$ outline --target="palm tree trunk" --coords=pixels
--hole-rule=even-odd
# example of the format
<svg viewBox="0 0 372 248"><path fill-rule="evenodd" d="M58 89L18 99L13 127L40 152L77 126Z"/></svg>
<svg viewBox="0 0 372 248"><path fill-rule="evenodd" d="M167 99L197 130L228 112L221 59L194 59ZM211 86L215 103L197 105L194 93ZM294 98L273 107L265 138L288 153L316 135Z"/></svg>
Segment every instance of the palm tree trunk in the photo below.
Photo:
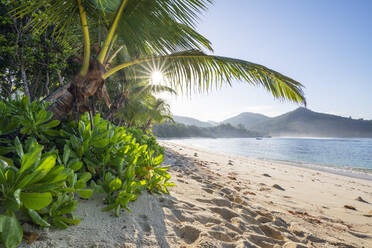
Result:
<svg viewBox="0 0 372 248"><path fill-rule="evenodd" d="M71 86L71 84L66 85L59 88L50 95L44 99L44 100L48 102L52 102L53 104L48 107L48 110L54 112L53 119L61 120L64 120L68 115L71 111L74 105L75 99L75 98L68 89L67 86Z"/></svg>
<svg viewBox="0 0 372 248"><path fill-rule="evenodd" d="M25 69L24 62L23 52L24 50L23 45L20 49L20 63L21 77L23 82L24 90L25 95L29 97L29 102L33 101L32 100L30 92L29 86Z"/></svg>
<svg viewBox="0 0 372 248"><path fill-rule="evenodd" d="M120 109L118 108L125 106L123 105L128 103L127 102L128 91L125 91L116 98L111 107L108 111L105 117L107 120L112 121L113 115Z"/></svg>
<svg viewBox="0 0 372 248"><path fill-rule="evenodd" d="M48 110L52 111L54 114L53 118L59 120L64 120L68 115L74 108L77 113L82 113L90 111L90 109L88 101L88 97L96 95L99 97L103 97L109 108L110 106L110 100L108 95L106 89L103 78L104 70L104 66L96 60L92 60L89 65L89 70L87 74L83 77L78 74L72 82L60 87L44 99L44 101L50 102L53 104L48 107Z"/></svg>
<svg viewBox="0 0 372 248"><path fill-rule="evenodd" d="M142 129L144 134L146 134L147 129L151 126L152 121L151 117L146 124Z"/></svg>

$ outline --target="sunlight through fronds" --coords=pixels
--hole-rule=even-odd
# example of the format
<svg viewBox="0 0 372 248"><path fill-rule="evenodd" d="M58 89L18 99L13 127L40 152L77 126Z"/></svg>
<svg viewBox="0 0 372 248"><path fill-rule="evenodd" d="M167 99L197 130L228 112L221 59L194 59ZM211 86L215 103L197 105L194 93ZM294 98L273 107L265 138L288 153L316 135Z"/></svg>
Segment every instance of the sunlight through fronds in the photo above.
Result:
<svg viewBox="0 0 372 248"><path fill-rule="evenodd" d="M118 71L122 69L133 69L139 72L145 68L150 71L153 65L158 65L162 72L164 79L168 82L170 86L180 90L190 92L193 87L202 92L208 91L214 87L220 87L225 83L231 85L233 80L244 81L253 86L262 86L272 94L276 99L286 100L307 105L302 88L302 84L280 73L261 65L246 61L225 57L208 55L200 51L191 50L189 51L179 52L164 56L157 56L147 57L139 59L119 65L106 72L104 76L106 78ZM138 74L143 76L143 73Z"/></svg>

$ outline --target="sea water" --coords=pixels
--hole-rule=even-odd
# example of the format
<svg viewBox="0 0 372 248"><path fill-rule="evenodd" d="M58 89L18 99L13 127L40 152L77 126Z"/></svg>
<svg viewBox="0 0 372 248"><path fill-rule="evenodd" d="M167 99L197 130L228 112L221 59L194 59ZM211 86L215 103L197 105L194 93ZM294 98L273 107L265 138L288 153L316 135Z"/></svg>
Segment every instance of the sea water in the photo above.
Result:
<svg viewBox="0 0 372 248"><path fill-rule="evenodd" d="M197 147L214 152L235 155L239 155L252 158L285 161L300 166L313 167L316 169L325 169L329 170L342 171L347 174L352 171L353 173L368 174L367 179L371 179L372 167L372 139L320 138L264 138L260 141L255 138L219 138L215 139L209 138L190 138L188 139L171 139L170 141L180 144Z"/></svg>

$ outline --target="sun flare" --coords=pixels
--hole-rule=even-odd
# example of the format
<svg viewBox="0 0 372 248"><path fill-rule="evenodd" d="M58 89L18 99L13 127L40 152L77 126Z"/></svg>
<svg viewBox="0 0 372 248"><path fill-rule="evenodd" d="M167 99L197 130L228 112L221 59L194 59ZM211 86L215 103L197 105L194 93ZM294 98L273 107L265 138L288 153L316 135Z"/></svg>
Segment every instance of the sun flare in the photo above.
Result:
<svg viewBox="0 0 372 248"><path fill-rule="evenodd" d="M163 80L163 76L162 72L158 71L154 71L153 73L152 71L151 77L152 83L155 84L161 84Z"/></svg>

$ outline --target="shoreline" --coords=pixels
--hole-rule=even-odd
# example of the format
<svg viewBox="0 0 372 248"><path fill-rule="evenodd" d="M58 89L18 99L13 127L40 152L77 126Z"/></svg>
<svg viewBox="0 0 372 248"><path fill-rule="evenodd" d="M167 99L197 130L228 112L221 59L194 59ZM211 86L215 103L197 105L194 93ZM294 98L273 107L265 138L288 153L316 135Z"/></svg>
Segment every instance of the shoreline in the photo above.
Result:
<svg viewBox="0 0 372 248"><path fill-rule="evenodd" d="M172 177L170 181L177 184L169 189L170 195L158 195L145 192L139 195L137 201L129 203L130 212L122 210L119 217L114 217L112 212L102 212L103 204L101 195L96 194L89 200L79 200L79 206L73 213L82 218L81 223L64 230L31 228L26 222L27 231L36 232L39 238L30 245L23 241L21 247L44 248L51 247L62 248L69 247L132 248L139 247L148 248L152 247L171 248L175 247L190 248L308 248L312 247L349 248L372 247L372 181L356 179L284 164L204 151L198 148L191 148L165 141L158 141L165 149L165 159L162 166L170 165L169 172Z"/></svg>
<svg viewBox="0 0 372 248"><path fill-rule="evenodd" d="M361 179L369 181L372 181L372 169L358 168L347 167L338 165L318 164L299 161L284 160L267 158L259 158L247 156L236 153L226 153L218 151L213 151L205 147L200 146L196 145L195 147L203 151L208 152L219 154L222 154L226 156L236 156L252 160L259 160L259 161L276 163L285 164L291 166L302 168L329 173L337 175L344 176L357 179ZM174 142L171 140L177 140L179 141L185 138L177 138L173 139L159 139L159 141L171 142L174 144L191 148L191 144L181 144L178 142ZM337 137L333 139L338 139Z"/></svg>
<svg viewBox="0 0 372 248"><path fill-rule="evenodd" d="M253 159L237 155L229 155L203 150L198 147L191 147L166 141L158 142L168 150L174 152L183 157L191 160L208 170L208 177L216 176L221 179L218 182L244 196L248 196L247 200L249 205L259 209L263 209L272 215L276 215L286 221L289 225L289 231L300 232L306 231L307 235L316 237L323 240L321 245L316 242L308 242L306 247L372 247L372 182L368 180L350 177L287 164L282 162ZM333 239L343 240L351 246L340 244L331 244ZM362 198L365 202L357 200ZM348 210L351 206L354 210Z"/></svg>

